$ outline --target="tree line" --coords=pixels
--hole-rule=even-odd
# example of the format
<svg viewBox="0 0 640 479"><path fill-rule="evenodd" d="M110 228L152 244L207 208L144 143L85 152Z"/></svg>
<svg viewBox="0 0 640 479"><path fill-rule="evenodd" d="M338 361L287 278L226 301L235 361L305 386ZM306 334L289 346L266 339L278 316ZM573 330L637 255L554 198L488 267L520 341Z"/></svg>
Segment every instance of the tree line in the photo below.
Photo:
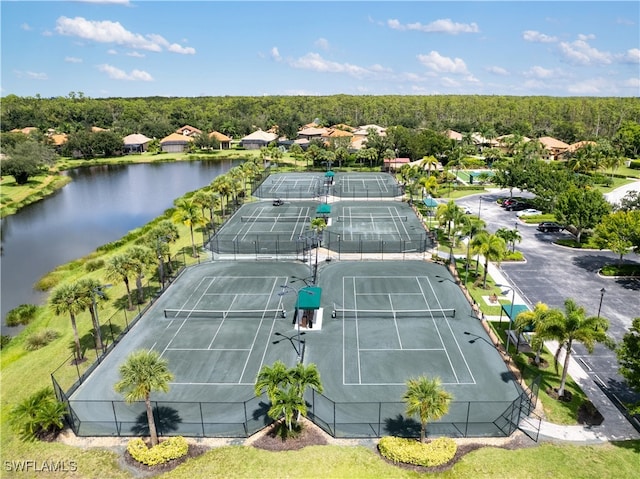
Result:
<svg viewBox="0 0 640 479"><path fill-rule="evenodd" d="M401 126L411 129L428 128L439 132L448 129L464 132L490 130L499 135L515 133L529 137L553 136L569 143L581 140L612 137L625 121L640 123L640 102L638 98L549 97L539 96L526 97L473 95L403 96L357 96L343 95L321 96L212 97L177 98L173 97L119 98L90 98L72 91L68 96L55 98L4 96L0 105L1 128L3 132L33 126L43 131L50 129L65 133L81 131L96 126L109 129L125 136L132 133L142 133L151 138L163 138L185 124L207 131L215 130L235 138L242 137L259 128L264 130L277 126L280 134L294 139L299 128L315 120L322 126L345 124L356 126L375 124L383 126Z"/></svg>

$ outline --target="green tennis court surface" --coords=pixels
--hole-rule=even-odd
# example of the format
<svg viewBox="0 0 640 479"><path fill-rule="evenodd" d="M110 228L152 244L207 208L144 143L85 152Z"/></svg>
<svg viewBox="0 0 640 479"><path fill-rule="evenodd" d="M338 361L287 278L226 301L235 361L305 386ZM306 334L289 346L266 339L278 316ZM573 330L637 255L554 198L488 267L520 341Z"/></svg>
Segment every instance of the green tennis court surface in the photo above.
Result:
<svg viewBox="0 0 640 479"><path fill-rule="evenodd" d="M71 397L70 405L85 435L129 434L144 417L141 406L126 406L112 388L118 377L118 368L130 352L141 348L157 350L167 360L175 378L168 394L153 394L153 400L173 418L169 432L194 435L242 435L248 421L263 424L267 419L264 398L253 398L253 385L260 368L280 360L293 367L303 350L303 362L317 364L326 393L311 410L315 418L333 417L333 422L364 423L372 421L362 403L396 404L387 411L392 417L403 412L401 400L407 378L420 375L439 376L456 401L484 401L476 413L490 423L520 394L498 354L444 266L420 261L390 262L328 262L319 268L318 310L313 324L292 324L293 311L309 267L295 262L214 262L191 267L180 276Z"/></svg>
<svg viewBox="0 0 640 479"><path fill-rule="evenodd" d="M269 175L264 181L256 190L253 194L259 198L272 198L293 199L316 198L328 192L328 182L325 178L325 173L278 173Z"/></svg>

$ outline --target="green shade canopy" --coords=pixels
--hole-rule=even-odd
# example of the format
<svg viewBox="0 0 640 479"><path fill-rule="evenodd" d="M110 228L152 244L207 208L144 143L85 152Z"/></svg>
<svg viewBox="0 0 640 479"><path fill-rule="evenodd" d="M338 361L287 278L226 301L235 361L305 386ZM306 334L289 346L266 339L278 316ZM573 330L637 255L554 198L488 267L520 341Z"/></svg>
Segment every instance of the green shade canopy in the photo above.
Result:
<svg viewBox="0 0 640 479"><path fill-rule="evenodd" d="M332 171L330 170L325 173L325 177L332 177L336 174Z"/></svg>
<svg viewBox="0 0 640 479"><path fill-rule="evenodd" d="M437 201L432 198L428 197L430 198L425 198L423 201L426 207L437 207L438 203Z"/></svg>
<svg viewBox="0 0 640 479"><path fill-rule="evenodd" d="M325 203L319 205L316 210L316 214L330 214L331 212L331 205Z"/></svg>
<svg viewBox="0 0 640 479"><path fill-rule="evenodd" d="M314 310L318 310L320 307L322 288L315 286L307 286L300 289L298 293L297 306L299 309Z"/></svg>
<svg viewBox="0 0 640 479"><path fill-rule="evenodd" d="M520 305L502 304L502 311L506 314L510 321L514 321L521 312L529 311L528 307L524 305ZM524 332L530 332L534 329L532 325L528 325L528 326L524 328Z"/></svg>

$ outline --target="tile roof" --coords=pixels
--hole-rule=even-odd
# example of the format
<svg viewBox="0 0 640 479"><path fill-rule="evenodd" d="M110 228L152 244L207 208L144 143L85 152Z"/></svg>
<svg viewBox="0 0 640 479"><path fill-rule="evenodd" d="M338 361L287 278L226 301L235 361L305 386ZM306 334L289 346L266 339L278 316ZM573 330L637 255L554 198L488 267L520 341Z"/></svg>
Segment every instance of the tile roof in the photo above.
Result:
<svg viewBox="0 0 640 479"><path fill-rule="evenodd" d="M135 134L131 134L123 138L123 141L125 145L138 145L146 143L151 141L151 139L142 134L136 133Z"/></svg>
<svg viewBox="0 0 640 479"><path fill-rule="evenodd" d="M242 138L241 141L249 141L253 140L269 142L275 141L278 137L278 135L273 133L269 133L261 130L258 130Z"/></svg>
<svg viewBox="0 0 640 479"><path fill-rule="evenodd" d="M545 136L547 137L542 137L537 140L547 149L557 149L566 150L569 146L568 144L561 141L552 137Z"/></svg>
<svg viewBox="0 0 640 479"><path fill-rule="evenodd" d="M192 137L184 135L177 133L172 133L160 141L161 144L166 143L172 142L175 143L184 143L182 144L192 141L194 141Z"/></svg>
<svg viewBox="0 0 640 479"><path fill-rule="evenodd" d="M217 141L222 142L229 142L233 139L217 131L213 131L208 134L209 138L214 137Z"/></svg>

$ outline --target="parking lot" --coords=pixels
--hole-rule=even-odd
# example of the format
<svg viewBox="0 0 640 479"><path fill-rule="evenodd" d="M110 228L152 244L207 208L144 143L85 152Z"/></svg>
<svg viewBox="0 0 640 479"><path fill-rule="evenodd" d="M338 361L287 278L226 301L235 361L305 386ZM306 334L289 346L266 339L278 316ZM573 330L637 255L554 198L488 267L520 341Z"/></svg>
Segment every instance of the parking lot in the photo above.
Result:
<svg viewBox="0 0 640 479"><path fill-rule="evenodd" d="M610 336L618 343L630 326L633 318L640 315L640 279L611 279L600 277L597 273L602 266L617 260L617 255L608 251L580 251L555 245L552 241L562 237L573 237L567 232L551 232L543 233L537 230L536 225L527 225L517 219L516 212L505 211L496 202L497 198L510 196L508 190L472 196L456 201L461 207L467 208L486 222L488 231L494 232L501 227L512 229L517 227L523 239L515 248L523 252L526 262L504 263L500 266L503 272L521 291L531 306L540 301L552 307L563 309L565 299L572 298L580 305L585 307L589 315L600 314L610 320ZM605 385L623 401L638 400L640 395L635 394L622 384L622 378L617 372L618 364L615 352L597 344L594 353L590 355L580 343L574 345L574 357L595 380ZM626 255L625 260L638 262L638 256Z"/></svg>

